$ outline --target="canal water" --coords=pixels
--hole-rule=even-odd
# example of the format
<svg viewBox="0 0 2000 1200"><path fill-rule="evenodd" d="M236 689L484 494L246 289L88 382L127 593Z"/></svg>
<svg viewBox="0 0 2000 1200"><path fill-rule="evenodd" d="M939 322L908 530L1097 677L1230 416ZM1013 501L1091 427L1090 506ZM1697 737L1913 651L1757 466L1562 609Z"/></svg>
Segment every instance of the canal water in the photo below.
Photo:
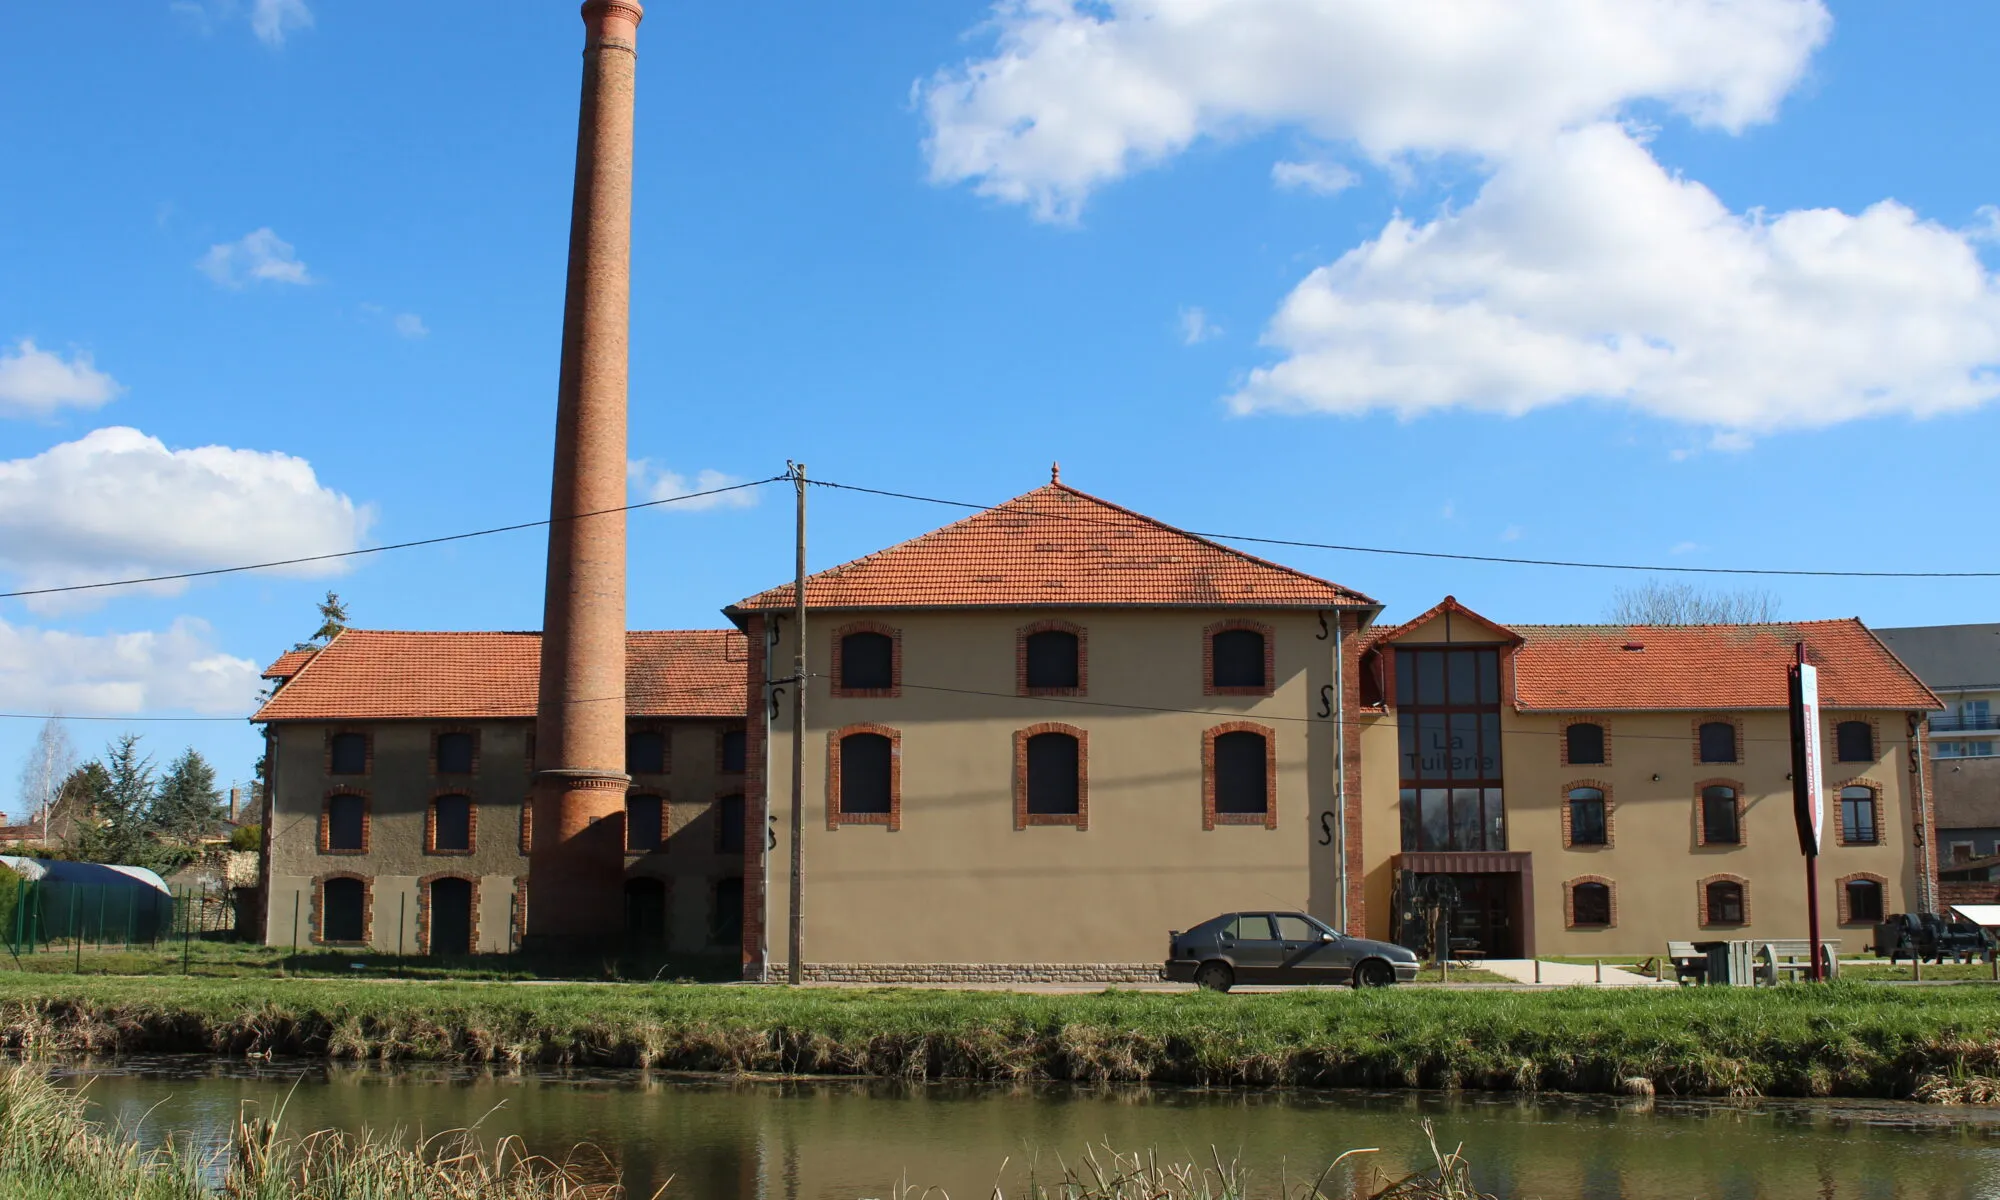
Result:
<svg viewBox="0 0 2000 1200"><path fill-rule="evenodd" d="M149 1143L174 1130L222 1139L243 1111L274 1115L294 1134L324 1128L434 1132L477 1125L486 1140L517 1134L531 1151L558 1157L585 1143L613 1162L637 1200L667 1183L667 1200L859 1200L941 1190L958 1200L990 1200L996 1181L1009 1197L1023 1195L1031 1178L1048 1183L1094 1146L1207 1164L1216 1155L1250 1169L1254 1192L1275 1196L1287 1174L1296 1188L1346 1150L1375 1146L1364 1168L1397 1174L1429 1160L1421 1122L1429 1118L1444 1146L1462 1145L1481 1187L1502 1197L1595 1200L2000 1199L2000 1111L1881 1102L1652 1102L1585 1097L1342 1091L1257 1092L1155 1088L1000 1087L833 1081L760 1081L642 1072L485 1071L442 1067L370 1067L137 1059L61 1067L63 1081L86 1087L101 1116L136 1127ZM1353 1178L1344 1168L1328 1180L1327 1195L1350 1196Z"/></svg>

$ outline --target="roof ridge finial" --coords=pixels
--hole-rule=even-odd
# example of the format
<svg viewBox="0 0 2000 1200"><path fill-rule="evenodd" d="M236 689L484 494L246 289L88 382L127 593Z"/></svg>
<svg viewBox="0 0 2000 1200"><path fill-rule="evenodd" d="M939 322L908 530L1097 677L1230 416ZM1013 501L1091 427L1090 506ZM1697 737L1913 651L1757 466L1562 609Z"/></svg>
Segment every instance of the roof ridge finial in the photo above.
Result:
<svg viewBox="0 0 2000 1200"><path fill-rule="evenodd" d="M1051 477L1050 481L1052 485L1059 485L1061 482L1059 461L1052 461L1051 470Z"/></svg>

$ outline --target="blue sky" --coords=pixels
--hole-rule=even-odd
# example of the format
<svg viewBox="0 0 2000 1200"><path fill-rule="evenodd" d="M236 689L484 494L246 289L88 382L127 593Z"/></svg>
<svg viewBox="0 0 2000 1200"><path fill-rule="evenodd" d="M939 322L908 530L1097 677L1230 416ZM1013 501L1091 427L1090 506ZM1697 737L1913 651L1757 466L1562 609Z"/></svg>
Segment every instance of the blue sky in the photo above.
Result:
<svg viewBox="0 0 2000 1200"><path fill-rule="evenodd" d="M1990 567L1968 536L1989 493L2000 350L1993 12L1970 2L1884 7L1785 0L1522 3L1169 0L884 0L870 5L653 5L641 31L631 416L636 498L777 473L792 456L823 478L973 501L998 501L1043 482L1053 459L1075 486L1195 529L1456 552L1705 565L1925 570ZM419 538L544 514L582 26L572 4L456 6L293 0L133 0L81 38L60 7L0 8L0 574L10 589L191 569ZM0 601L0 707L8 712L213 717L247 712L258 667L314 628L313 600L333 586L365 627L536 628L544 540L534 531L359 560L337 574L264 574L47 602ZM790 506L771 488L751 502L634 516L630 616L634 627L715 626L720 606L789 574ZM1623 579L1607 574L1286 550L1281 560L1367 591L1406 616L1450 593L1504 621L1593 621ZM1914 624L1991 619L1992 582L1772 580L1786 615ZM816 491L811 561L824 567L951 519L950 509ZM162 759L191 742L244 778L257 750L244 724L133 724ZM35 723L0 720L0 765L19 763ZM88 752L126 724L76 721L71 735Z"/></svg>

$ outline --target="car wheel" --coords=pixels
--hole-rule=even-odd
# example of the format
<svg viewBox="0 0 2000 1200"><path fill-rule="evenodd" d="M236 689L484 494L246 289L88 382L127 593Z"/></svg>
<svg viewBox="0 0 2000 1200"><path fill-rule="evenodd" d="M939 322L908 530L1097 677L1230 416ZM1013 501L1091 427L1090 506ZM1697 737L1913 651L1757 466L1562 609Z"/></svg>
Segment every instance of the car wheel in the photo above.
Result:
<svg viewBox="0 0 2000 1200"><path fill-rule="evenodd" d="M1378 959L1371 959L1358 964L1353 971L1352 984L1356 989L1386 987L1392 985L1395 981L1394 970L1385 962Z"/></svg>
<svg viewBox="0 0 2000 1200"><path fill-rule="evenodd" d="M1224 993L1230 990L1234 982L1233 970L1226 964L1219 962L1210 962L1202 965L1195 974L1195 982L1201 989Z"/></svg>

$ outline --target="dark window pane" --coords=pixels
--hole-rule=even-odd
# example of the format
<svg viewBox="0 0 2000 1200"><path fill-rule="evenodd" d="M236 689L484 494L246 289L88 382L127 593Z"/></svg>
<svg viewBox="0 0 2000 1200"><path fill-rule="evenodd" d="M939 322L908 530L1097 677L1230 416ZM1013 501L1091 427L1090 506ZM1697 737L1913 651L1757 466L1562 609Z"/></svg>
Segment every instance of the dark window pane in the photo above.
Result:
<svg viewBox="0 0 2000 1200"><path fill-rule="evenodd" d="M1740 841L1737 798L1733 788L1713 786L1704 789L1702 795L1702 815L1705 844L1734 844Z"/></svg>
<svg viewBox="0 0 2000 1200"><path fill-rule="evenodd" d="M847 634L841 640L840 686L846 689L889 689L894 687L893 668L894 639L885 634L870 632Z"/></svg>
<svg viewBox="0 0 2000 1200"><path fill-rule="evenodd" d="M1396 677L1395 700L1400 707L1417 703L1417 690L1415 681L1416 655L1408 651L1395 651L1394 656Z"/></svg>
<svg viewBox="0 0 2000 1200"><path fill-rule="evenodd" d="M1740 924L1743 920L1742 891L1740 885L1730 882L1717 882L1707 885L1708 915L1710 924Z"/></svg>
<svg viewBox="0 0 2000 1200"><path fill-rule="evenodd" d="M1875 844L1878 839L1874 794L1869 788L1849 787L1841 789L1841 817L1844 842L1851 844Z"/></svg>
<svg viewBox="0 0 2000 1200"><path fill-rule="evenodd" d="M849 735L841 740L841 777L839 802L841 813L852 815L885 815L891 813L891 744L889 738L880 734L862 733Z"/></svg>
<svg viewBox="0 0 2000 1200"><path fill-rule="evenodd" d="M1217 687L1263 687L1265 683L1265 639L1259 631L1238 629L1219 632L1212 637L1213 685Z"/></svg>
<svg viewBox="0 0 2000 1200"><path fill-rule="evenodd" d="M626 846L629 851L648 851L658 849L662 843L664 831L664 804L658 795L628 795L626 802Z"/></svg>
<svg viewBox="0 0 2000 1200"><path fill-rule="evenodd" d="M1487 849L1491 851L1505 851L1507 847L1503 790L1499 788L1487 788L1483 790L1487 840Z"/></svg>
<svg viewBox="0 0 2000 1200"><path fill-rule="evenodd" d="M1484 704L1497 704L1499 700L1499 688L1498 653L1494 651L1477 651L1480 683L1478 702Z"/></svg>
<svg viewBox="0 0 2000 1200"><path fill-rule="evenodd" d="M1569 725L1566 730L1568 762L1573 765L1595 765L1604 763L1604 731L1601 725L1584 722Z"/></svg>
<svg viewBox="0 0 2000 1200"><path fill-rule="evenodd" d="M1441 789L1423 789L1420 793L1420 805L1422 825L1421 849L1428 851L1449 850L1450 822L1449 793Z"/></svg>
<svg viewBox="0 0 2000 1200"><path fill-rule="evenodd" d="M474 748L474 737L468 732L451 732L438 735L436 749L437 769L440 774L469 774L473 771Z"/></svg>
<svg viewBox="0 0 2000 1200"><path fill-rule="evenodd" d="M333 736L331 747L331 774L364 774L367 769L367 739L363 733L340 733Z"/></svg>
<svg viewBox="0 0 2000 1200"><path fill-rule="evenodd" d="M743 906L743 882L739 877L720 880L715 884L710 935L710 944L730 946L740 945L742 938Z"/></svg>
<svg viewBox="0 0 2000 1200"><path fill-rule="evenodd" d="M626 769L628 774L661 774L667 771L666 761L667 745L665 733L655 730L629 732L626 741Z"/></svg>
<svg viewBox="0 0 2000 1200"><path fill-rule="evenodd" d="M1480 789L1454 789L1451 793L1452 824L1451 849L1458 851L1477 851L1486 849L1484 842L1484 825Z"/></svg>
<svg viewBox="0 0 2000 1200"><path fill-rule="evenodd" d="M725 772L733 773L745 771L747 736L744 730L731 730L723 732L721 752L721 769Z"/></svg>
<svg viewBox="0 0 2000 1200"><path fill-rule="evenodd" d="M325 942L360 942L364 937L365 885L359 880L340 878L327 880L322 889L321 937Z"/></svg>
<svg viewBox="0 0 2000 1200"><path fill-rule="evenodd" d="M1416 689L1414 698L1402 702L1428 705L1441 705L1445 703L1444 671L1444 657L1441 652L1413 652L1416 663Z"/></svg>
<svg viewBox="0 0 2000 1200"><path fill-rule="evenodd" d="M1500 715L1496 712L1481 713L1481 728L1482 732L1480 769L1482 779L1498 779L1502 777L1501 764L1502 739L1500 725Z"/></svg>
<svg viewBox="0 0 2000 1200"><path fill-rule="evenodd" d="M1837 759L1844 762L1858 762L1873 761L1875 757L1873 729L1870 723L1865 721L1846 721L1839 724L1837 730Z"/></svg>
<svg viewBox="0 0 2000 1200"><path fill-rule="evenodd" d="M1029 688L1075 688L1079 686L1079 640L1075 634L1061 631L1044 631L1030 635L1026 640L1026 683Z"/></svg>
<svg viewBox="0 0 2000 1200"><path fill-rule="evenodd" d="M328 799L328 828L327 849L359 851L364 849L365 802L361 796L339 795Z"/></svg>
<svg viewBox="0 0 2000 1200"><path fill-rule="evenodd" d="M1418 744L1420 755L1417 778L1429 780L1444 780L1449 778L1449 754L1448 715L1444 713L1418 713L1417 718Z"/></svg>
<svg viewBox="0 0 2000 1200"><path fill-rule="evenodd" d="M471 801L465 796L443 796L434 800L434 849L442 851L469 851L471 847Z"/></svg>
<svg viewBox="0 0 2000 1200"><path fill-rule="evenodd" d="M1607 926L1611 923L1610 900L1610 888L1602 883L1583 883L1575 886L1572 892L1573 924L1580 926Z"/></svg>
<svg viewBox="0 0 2000 1200"><path fill-rule="evenodd" d="M1362 655L1359 665L1360 676L1358 682L1359 702L1364 705L1382 705L1386 699L1383 683L1383 661L1381 650L1370 650Z"/></svg>
<svg viewBox="0 0 2000 1200"><path fill-rule="evenodd" d="M1604 845L1607 841L1605 804L1602 791L1594 788L1575 788L1569 794L1571 821L1571 841L1573 845Z"/></svg>
<svg viewBox="0 0 2000 1200"><path fill-rule="evenodd" d="M1258 733L1239 731L1218 735L1214 741L1215 811L1220 814L1266 814L1268 810L1266 738Z"/></svg>
<svg viewBox="0 0 2000 1200"><path fill-rule="evenodd" d="M1477 653L1473 651L1452 651L1447 654L1447 703L1454 705L1471 705L1477 703Z"/></svg>
<svg viewBox="0 0 2000 1200"><path fill-rule="evenodd" d="M1079 811L1079 743L1076 737L1059 733L1044 733L1029 738L1027 744L1027 812L1038 815L1076 815Z"/></svg>
<svg viewBox="0 0 2000 1200"><path fill-rule="evenodd" d="M1401 821L1400 849L1406 852L1421 850L1421 822L1418 804L1418 792L1414 789L1406 788L1400 790L1399 802Z"/></svg>
<svg viewBox="0 0 2000 1200"><path fill-rule="evenodd" d="M1455 779L1474 780L1482 778L1479 729L1481 714L1470 712L1449 713L1449 764L1451 777Z"/></svg>
<svg viewBox="0 0 2000 1200"><path fill-rule="evenodd" d="M1727 722L1712 722L1703 724L1700 728L1699 740L1700 758L1703 763L1732 763L1737 761L1736 735L1734 725Z"/></svg>
<svg viewBox="0 0 2000 1200"><path fill-rule="evenodd" d="M655 878L635 877L626 880L624 887L626 911L626 930L628 938L641 944L657 943L665 940L667 933L667 890L663 881Z"/></svg>
<svg viewBox="0 0 2000 1200"><path fill-rule="evenodd" d="M1883 914L1883 896L1881 886L1874 881L1856 880L1848 883L1849 919L1854 922L1880 921Z"/></svg>
<svg viewBox="0 0 2000 1200"><path fill-rule="evenodd" d="M743 851L745 838L745 814L744 797L740 795L726 795L717 802L717 850L722 853L739 854Z"/></svg>

